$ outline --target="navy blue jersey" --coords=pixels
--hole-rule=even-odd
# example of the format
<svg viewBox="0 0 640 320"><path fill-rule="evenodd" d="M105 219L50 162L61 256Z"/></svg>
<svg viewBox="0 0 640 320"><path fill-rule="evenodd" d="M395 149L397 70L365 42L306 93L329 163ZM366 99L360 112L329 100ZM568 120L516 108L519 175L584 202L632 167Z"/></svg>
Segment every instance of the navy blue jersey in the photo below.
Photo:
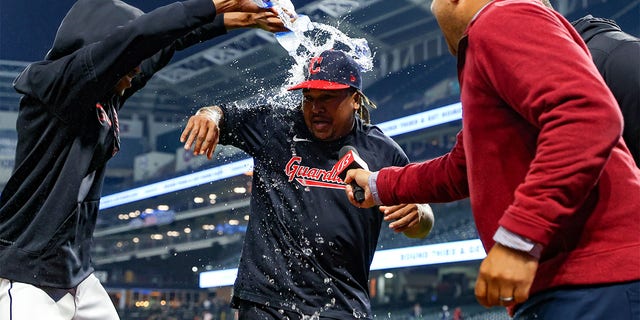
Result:
<svg viewBox="0 0 640 320"><path fill-rule="evenodd" d="M368 287L369 269L377 243L383 217L378 208L360 209L351 205L345 194L343 182L332 169L339 157L339 151L344 144L353 146L372 171L389 166L402 166L408 164L408 158L397 144L374 126L366 125L358 118L351 133L338 141L325 142L314 139L305 124L301 110L267 106L248 108L223 106L220 143L236 146L254 157L253 189L251 200L251 213L234 291L234 299L242 299L302 313L306 315L318 314L339 319L352 318L355 314L362 318L371 318L371 311Z"/></svg>
<svg viewBox="0 0 640 320"><path fill-rule="evenodd" d="M640 43L640 39L622 31L618 25L611 20L588 15L572 22L572 24L586 43L595 64L618 103L622 113L624 121L623 137L638 167L640 167L640 89ZM633 69L636 72L628 72Z"/></svg>

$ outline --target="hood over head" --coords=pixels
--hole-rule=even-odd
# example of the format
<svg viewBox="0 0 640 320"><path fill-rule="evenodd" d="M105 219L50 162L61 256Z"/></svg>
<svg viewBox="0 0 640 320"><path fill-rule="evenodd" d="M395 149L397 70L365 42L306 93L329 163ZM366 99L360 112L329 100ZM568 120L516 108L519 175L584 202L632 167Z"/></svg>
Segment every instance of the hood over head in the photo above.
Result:
<svg viewBox="0 0 640 320"><path fill-rule="evenodd" d="M47 60L55 60L70 54L83 47L101 40L107 37L116 28L124 25L145 13L143 11L124 2L119 0L78 0L72 7L66 15L59 27L52 47L44 58Z"/></svg>
<svg viewBox="0 0 640 320"><path fill-rule="evenodd" d="M612 20L609 19L593 17L592 15L588 15L572 22L571 23L577 31L578 31L585 42L589 40L598 33L610 31L621 31L620 27Z"/></svg>

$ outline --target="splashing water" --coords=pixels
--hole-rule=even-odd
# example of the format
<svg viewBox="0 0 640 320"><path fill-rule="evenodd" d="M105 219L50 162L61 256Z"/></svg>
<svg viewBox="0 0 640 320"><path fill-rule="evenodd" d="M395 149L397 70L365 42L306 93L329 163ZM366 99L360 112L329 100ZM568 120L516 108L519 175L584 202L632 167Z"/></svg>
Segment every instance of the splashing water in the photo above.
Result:
<svg viewBox="0 0 640 320"><path fill-rule="evenodd" d="M259 6L265 8L274 8L285 25L290 31L286 32L280 32L275 34L276 39L294 60L294 65L290 68L288 77L277 96L270 99L271 101L280 100L291 95L286 88L303 81L305 76L305 69L310 59L329 49L339 50L348 54L360 66L361 72L367 72L373 70L373 58L367 40L363 38L352 38L336 28L322 23L312 22L308 16L297 14L293 5L290 0L252 0Z"/></svg>
<svg viewBox="0 0 640 320"><path fill-rule="evenodd" d="M362 73L373 70L373 59L367 41L361 38L355 39L349 37L335 27L328 25L309 21L306 27L288 32L283 35L276 33L276 38L279 42L288 52L291 57L295 60L295 64L289 72L290 74L287 85L292 85L304 80L304 69L307 65L310 58L317 56L323 51L331 49L343 51L353 58L360 67ZM308 21L308 17L300 16L296 21Z"/></svg>
<svg viewBox="0 0 640 320"><path fill-rule="evenodd" d="M366 317L367 315L366 313L361 311L357 310L354 309L352 313L353 317L356 319L360 319Z"/></svg>
<svg viewBox="0 0 640 320"><path fill-rule="evenodd" d="M300 100L299 96L288 91L287 88L300 82L304 81L306 69L311 58L317 56L322 52L330 49L343 51L352 58L359 66L362 73L373 70L373 58L367 40L362 38L352 38L335 27L325 24L311 21L308 16L297 14L293 5L290 0L252 0L259 6L265 8L274 8L285 26L291 31L276 33L275 37L278 42L288 53L295 62L289 70L289 74L284 84L279 88L279 92L264 92L257 98L271 105L282 105L290 107L298 107ZM319 320L321 313L336 306L336 297L332 297L325 305L311 315L306 315L299 310L295 304L287 305L290 309L300 314L302 320ZM309 256L314 252L310 247L309 239L304 239L301 244L302 254ZM323 282L327 286L326 293L330 296L334 294L331 285L334 279L327 277ZM352 309L352 317L358 319L367 317L367 313L363 311ZM326 240L317 234L314 241L319 244L324 244ZM328 242L329 248L336 245L332 242ZM271 183L269 187L278 187ZM247 101L244 106L251 103ZM282 252L276 251L276 255ZM311 268L307 264L306 268Z"/></svg>

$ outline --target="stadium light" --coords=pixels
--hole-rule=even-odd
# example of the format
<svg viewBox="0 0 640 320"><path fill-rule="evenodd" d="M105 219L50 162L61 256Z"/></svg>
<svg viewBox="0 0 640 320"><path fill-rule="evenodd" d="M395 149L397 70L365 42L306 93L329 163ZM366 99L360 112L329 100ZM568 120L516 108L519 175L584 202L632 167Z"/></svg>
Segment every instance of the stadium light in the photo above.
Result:
<svg viewBox="0 0 640 320"><path fill-rule="evenodd" d="M105 196L101 198L100 205L101 210L161 195L198 186L204 184L244 174L253 169L253 159L249 158L231 163L151 184ZM391 137L415 131L432 127L461 119L462 111L461 102L437 108L412 115L376 124L385 134Z"/></svg>
<svg viewBox="0 0 640 320"><path fill-rule="evenodd" d="M379 250L375 252L370 270L381 270L408 267L429 265L478 260L484 259L486 255L480 239L468 240L402 248L385 250ZM234 284L237 273L237 268L203 272L199 274L199 284L200 288L207 288L229 286Z"/></svg>

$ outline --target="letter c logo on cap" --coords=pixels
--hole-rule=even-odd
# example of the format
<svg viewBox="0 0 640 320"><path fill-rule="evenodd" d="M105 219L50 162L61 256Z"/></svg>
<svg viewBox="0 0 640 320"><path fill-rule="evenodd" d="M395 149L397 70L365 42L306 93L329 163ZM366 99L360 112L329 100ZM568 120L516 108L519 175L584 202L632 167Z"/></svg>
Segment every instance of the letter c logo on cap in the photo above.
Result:
<svg viewBox="0 0 640 320"><path fill-rule="evenodd" d="M320 65L323 59L323 57L315 57L310 60L309 69L309 73L312 74L320 73L321 69Z"/></svg>

